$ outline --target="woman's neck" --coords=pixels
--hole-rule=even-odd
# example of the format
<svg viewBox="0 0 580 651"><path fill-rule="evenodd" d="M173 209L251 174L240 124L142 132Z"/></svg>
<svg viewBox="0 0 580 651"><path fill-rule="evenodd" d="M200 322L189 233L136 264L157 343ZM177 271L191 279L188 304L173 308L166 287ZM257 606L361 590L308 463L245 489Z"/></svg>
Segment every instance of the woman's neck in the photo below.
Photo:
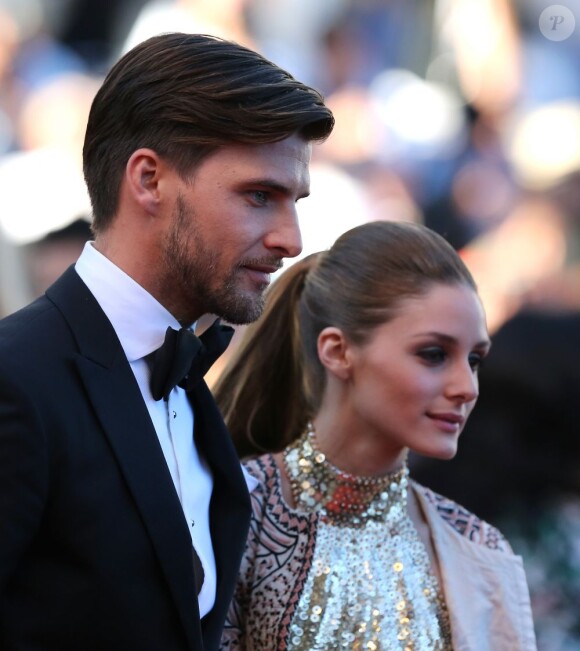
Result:
<svg viewBox="0 0 580 651"><path fill-rule="evenodd" d="M380 476L399 469L404 464L407 454L407 449L394 445L380 433L351 422L348 418L340 418L330 417L321 412L312 421L318 446L332 464L341 470L350 474L362 476Z"/></svg>

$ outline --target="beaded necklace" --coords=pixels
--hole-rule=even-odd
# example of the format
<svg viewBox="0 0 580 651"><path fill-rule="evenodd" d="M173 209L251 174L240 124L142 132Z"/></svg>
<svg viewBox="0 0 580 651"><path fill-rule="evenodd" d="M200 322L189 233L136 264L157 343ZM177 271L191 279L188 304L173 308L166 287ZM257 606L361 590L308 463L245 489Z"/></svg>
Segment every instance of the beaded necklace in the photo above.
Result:
<svg viewBox="0 0 580 651"><path fill-rule="evenodd" d="M380 477L360 477L346 473L332 466L317 446L313 427L309 426L308 430L284 452L285 464L297 510L317 513L319 517L314 555L310 571L290 625L288 649L294 651L327 651L331 649L383 651L450 651L452 647L447 612L425 548L407 512L408 469L405 463L399 470Z"/></svg>

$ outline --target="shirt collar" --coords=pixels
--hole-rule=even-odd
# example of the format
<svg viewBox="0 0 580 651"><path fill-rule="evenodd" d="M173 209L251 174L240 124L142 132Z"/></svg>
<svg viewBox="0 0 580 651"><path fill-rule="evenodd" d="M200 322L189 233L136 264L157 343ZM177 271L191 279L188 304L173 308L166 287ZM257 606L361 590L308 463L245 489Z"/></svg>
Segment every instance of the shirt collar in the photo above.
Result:
<svg viewBox="0 0 580 651"><path fill-rule="evenodd" d="M75 266L77 272L93 294L114 328L129 362L145 357L162 345L168 326L178 330L181 326L171 313L137 282L96 249L93 242L87 242Z"/></svg>

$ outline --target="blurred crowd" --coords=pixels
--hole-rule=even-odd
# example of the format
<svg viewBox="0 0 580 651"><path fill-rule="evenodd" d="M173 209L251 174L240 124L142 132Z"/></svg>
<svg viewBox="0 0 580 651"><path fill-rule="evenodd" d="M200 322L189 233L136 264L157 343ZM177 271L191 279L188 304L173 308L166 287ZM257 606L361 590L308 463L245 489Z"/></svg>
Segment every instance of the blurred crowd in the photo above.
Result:
<svg viewBox="0 0 580 651"><path fill-rule="evenodd" d="M337 119L335 133L316 150L311 172L312 195L299 204L305 254L328 247L340 233L363 221L386 219L420 221L446 236L466 260L480 287L494 341L493 351L481 372L482 396L463 437L458 457L449 463L412 459L415 477L503 528L523 556L529 576L539 645L545 651L580 650L580 445L576 407L580 391L580 231L580 0L555 5L543 0L119 0L0 0L0 315L10 313L43 291L77 256L90 234L90 207L82 176L81 155L84 127L91 100L112 62L139 41L161 31L205 32L232 39L252 47L324 93Z"/></svg>

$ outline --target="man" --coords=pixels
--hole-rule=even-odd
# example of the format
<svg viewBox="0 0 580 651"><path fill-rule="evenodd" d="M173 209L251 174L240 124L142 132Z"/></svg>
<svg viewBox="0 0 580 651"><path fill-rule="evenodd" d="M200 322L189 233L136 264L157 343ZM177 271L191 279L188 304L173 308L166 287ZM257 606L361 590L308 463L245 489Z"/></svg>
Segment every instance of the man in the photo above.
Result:
<svg viewBox="0 0 580 651"><path fill-rule="evenodd" d="M247 531L250 510L247 486L226 431L207 386L195 376L206 372L209 361L191 356L178 374L158 350L166 339L175 349L183 345L196 353L214 349L215 336L201 344L186 328L207 312L238 324L257 319L271 272L302 250L294 203L308 193L311 142L326 138L334 122L320 95L257 54L233 43L202 35L166 34L139 44L113 67L93 101L83 151L85 177L93 207L94 243L88 243L78 261L38 301L0 322L0 648L4 651L168 651L217 649ZM166 361L172 381L166 386L159 370ZM225 327L213 326L219 340Z"/></svg>

